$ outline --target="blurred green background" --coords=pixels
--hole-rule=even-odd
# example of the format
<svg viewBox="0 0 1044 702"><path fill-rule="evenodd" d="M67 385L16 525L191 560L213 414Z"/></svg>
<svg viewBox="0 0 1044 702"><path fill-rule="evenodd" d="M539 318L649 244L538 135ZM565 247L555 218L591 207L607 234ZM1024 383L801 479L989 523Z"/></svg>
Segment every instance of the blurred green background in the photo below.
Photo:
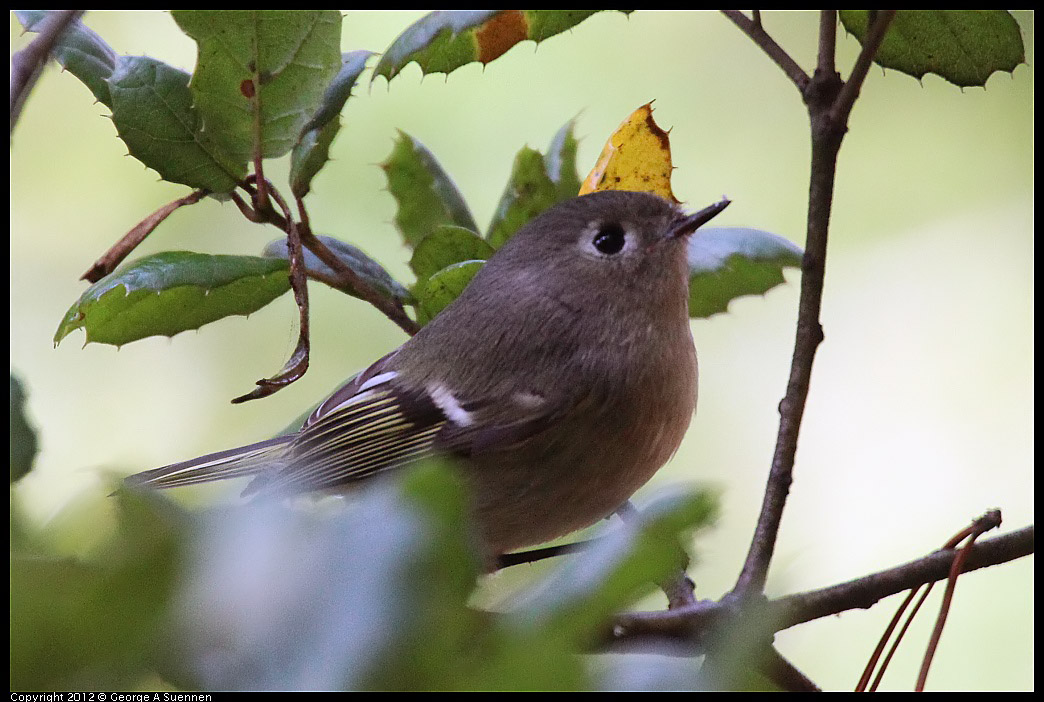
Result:
<svg viewBox="0 0 1044 702"><path fill-rule="evenodd" d="M857 577L928 553L988 508L1002 508L1007 530L1033 522L1032 378L1033 13L1017 12L1029 64L963 91L932 75L919 80L874 67L857 101L839 163L823 311L825 342L819 350L797 458L796 475L770 579L770 594L784 594ZM312 367L302 381L266 400L233 407L227 402L280 368L296 342L296 309L289 295L248 318L233 318L178 337L146 339L119 350L97 344L80 349L78 334L51 349L57 322L86 286L78 278L103 251L146 214L186 193L130 158L100 106L76 79L52 66L42 76L11 139L11 366L23 379L42 448L34 470L14 491L21 506L64 553L83 553L105 535L112 477L270 436L348 376L405 340L399 329L363 303L314 284ZM761 227L803 244L809 147L806 111L792 85L747 38L716 12L601 13L539 46L527 41L484 68L479 64L423 79L415 63L390 83L361 84L342 115L343 128L308 200L313 229L355 242L406 282L408 252L390 223L395 209L379 167L400 128L426 144L456 181L482 227L493 213L515 154L525 143L542 150L562 123L578 115L581 176L592 165L609 133L635 108L653 99L657 123L671 131L677 197L698 208L726 193L734 202L715 224ZM701 597L718 597L731 586L745 554L770 461L793 342L799 275L791 270L788 285L732 304L728 314L692 323L702 370L697 417L679 453L636 498L669 484L694 481L720 489L723 515L716 530L699 541L693 574ZM929 689L1033 689L1032 558L962 578L929 682ZM896 597L877 607L805 625L777 637L781 650L817 682L830 689L851 689L896 605ZM134 255L179 248L217 253L256 253L280 232L247 223L232 205L209 200L171 216ZM121 54L146 54L191 71L196 48L165 12L89 12L84 21ZM349 12L345 16L342 49L383 50L421 11ZM766 29L807 69L813 67L818 18L811 12L765 12ZM890 689L911 689L932 622L923 612L884 683ZM514 582L540 570L493 576L491 601L507 598ZM845 76L860 46L841 32L838 64ZM205 489L175 495L184 501L226 499L227 493ZM28 43L12 15L11 51ZM269 167L274 182L285 181L283 163Z"/></svg>

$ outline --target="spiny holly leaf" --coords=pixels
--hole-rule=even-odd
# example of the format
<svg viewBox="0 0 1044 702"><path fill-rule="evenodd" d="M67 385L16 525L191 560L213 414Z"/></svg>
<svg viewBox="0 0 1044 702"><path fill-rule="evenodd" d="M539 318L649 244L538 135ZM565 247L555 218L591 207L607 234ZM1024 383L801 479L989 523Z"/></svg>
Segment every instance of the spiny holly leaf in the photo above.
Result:
<svg viewBox="0 0 1044 702"><path fill-rule="evenodd" d="M417 304L418 322L423 325L433 318L460 295L485 262L480 260L472 260L452 264L433 274L420 286L415 290L415 296L418 300Z"/></svg>
<svg viewBox="0 0 1044 702"><path fill-rule="evenodd" d="M470 260L487 260L494 252L493 247L473 231L453 225L442 225L420 242L416 247L409 264L416 275L419 285L439 271L452 264Z"/></svg>
<svg viewBox="0 0 1044 702"><path fill-rule="evenodd" d="M525 146L516 156L509 180L487 231L486 238L494 248L499 248L516 232L531 219L546 210L558 201L556 184L552 181L547 172L544 157L537 151Z"/></svg>
<svg viewBox="0 0 1044 702"><path fill-rule="evenodd" d="M473 217L456 186L427 148L405 132L400 131L391 155L380 165L388 179L388 189L399 205L394 221L408 246L415 246L427 235L443 224L457 225L473 231L479 231Z"/></svg>
<svg viewBox="0 0 1044 702"><path fill-rule="evenodd" d="M317 111L303 128L302 132L292 152L290 180L292 192L298 197L303 197L308 193L312 179L329 160L329 148L340 127L339 115L367 61L373 52L362 50L343 53L341 69L327 88Z"/></svg>
<svg viewBox="0 0 1044 702"><path fill-rule="evenodd" d="M51 54L62 66L85 84L99 102L111 108L111 102L107 81L116 66L116 53L94 32L77 20L70 24L66 31L60 37ZM41 24L54 10L16 10L15 15L27 31L38 32Z"/></svg>
<svg viewBox="0 0 1044 702"><path fill-rule="evenodd" d="M266 158L278 157L288 152L297 141L305 124L315 115L327 87L341 67L340 42L341 15L335 10L176 10L172 14L177 24L198 43L197 65L190 86L205 129L225 150L239 160L248 161L256 155Z"/></svg>
<svg viewBox="0 0 1044 702"><path fill-rule="evenodd" d="M599 10L442 10L429 13L406 29L384 53L374 72L374 77L383 76L389 81L411 62L416 60L424 74L448 73L470 62L489 63L523 40L530 39L538 42L574 27Z"/></svg>
<svg viewBox="0 0 1044 702"><path fill-rule="evenodd" d="M201 128L199 113L193 109L188 74L152 58L120 56L117 60L115 68L108 81L114 125L133 156L167 180L216 193L229 193L246 174L246 159L237 161L221 149Z"/></svg>
<svg viewBox="0 0 1044 702"><path fill-rule="evenodd" d="M668 134L657 125L652 116L651 102L636 109L617 129L609 138L596 164L583 183L579 194L605 190L620 190L650 192L674 202L678 202L671 188L671 177L673 169Z"/></svg>
<svg viewBox="0 0 1044 702"><path fill-rule="evenodd" d="M688 241L688 259L690 271L689 313L692 318L704 318L726 310L730 300L744 295L761 294L786 281L781 270L786 267L800 267L803 254L801 249L782 237L756 229L725 227L706 227L698 230Z"/></svg>
<svg viewBox="0 0 1044 702"><path fill-rule="evenodd" d="M287 261L278 259L243 256L209 255L182 251L155 254L123 266L88 288L66 314L54 336L56 345L73 330L84 327L87 341L119 345L154 335L172 336L231 315L249 315L290 289Z"/></svg>
<svg viewBox="0 0 1044 702"><path fill-rule="evenodd" d="M578 142L574 134L575 120L569 120L555 135L544 157L546 172L556 188L556 198L558 202L578 196L581 185L576 163L576 158Z"/></svg>
<svg viewBox="0 0 1044 702"><path fill-rule="evenodd" d="M318 237L337 258L363 279L388 296L408 304L412 300L412 296L408 290L391 276L382 266L357 247L334 237L320 235ZM305 269L309 274L319 278L336 278L336 273L308 249L304 249ZM287 240L282 238L269 243L262 252L264 256L289 260Z"/></svg>
<svg viewBox="0 0 1044 702"><path fill-rule="evenodd" d="M959 86L983 86L994 71L1013 71L1016 66L1025 61L1023 41L1017 22L1007 10L898 10L874 59L881 66L895 69L919 79L927 73L934 73ZM870 10L842 10L839 16L845 28L862 42L867 32Z"/></svg>

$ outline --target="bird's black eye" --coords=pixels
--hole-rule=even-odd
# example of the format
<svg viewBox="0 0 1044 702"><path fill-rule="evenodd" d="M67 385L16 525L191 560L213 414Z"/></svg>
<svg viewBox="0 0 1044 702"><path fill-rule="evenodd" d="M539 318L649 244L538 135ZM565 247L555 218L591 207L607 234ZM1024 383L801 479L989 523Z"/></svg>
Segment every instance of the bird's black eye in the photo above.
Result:
<svg viewBox="0 0 1044 702"><path fill-rule="evenodd" d="M624 247L626 240L626 235L622 226L617 223L607 223L600 226L594 236L592 242L595 248L601 253L608 255L612 255L620 252Z"/></svg>

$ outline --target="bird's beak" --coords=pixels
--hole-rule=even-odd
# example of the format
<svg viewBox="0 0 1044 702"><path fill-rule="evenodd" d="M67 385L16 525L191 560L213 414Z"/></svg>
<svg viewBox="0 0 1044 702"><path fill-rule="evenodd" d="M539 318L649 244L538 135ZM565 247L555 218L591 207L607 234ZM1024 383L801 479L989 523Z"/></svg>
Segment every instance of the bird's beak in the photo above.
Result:
<svg viewBox="0 0 1044 702"><path fill-rule="evenodd" d="M723 197L720 201L682 219L676 223L668 233L668 238L679 238L691 234L697 229L707 223L727 207L731 202L727 197Z"/></svg>

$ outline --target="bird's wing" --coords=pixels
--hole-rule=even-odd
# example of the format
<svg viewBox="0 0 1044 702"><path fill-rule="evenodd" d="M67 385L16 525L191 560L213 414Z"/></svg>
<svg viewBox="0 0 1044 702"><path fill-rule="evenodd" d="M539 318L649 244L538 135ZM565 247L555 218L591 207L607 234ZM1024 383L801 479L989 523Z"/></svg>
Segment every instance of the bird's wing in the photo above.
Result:
<svg viewBox="0 0 1044 702"><path fill-rule="evenodd" d="M397 373L377 367L356 378L320 406L287 448L275 470L259 475L243 493L291 493L335 489L435 453L446 453L466 456L500 450L526 440L546 427L552 418L538 398L528 396L518 404L516 411L505 411L505 398L460 399L437 383L415 390L397 381Z"/></svg>

